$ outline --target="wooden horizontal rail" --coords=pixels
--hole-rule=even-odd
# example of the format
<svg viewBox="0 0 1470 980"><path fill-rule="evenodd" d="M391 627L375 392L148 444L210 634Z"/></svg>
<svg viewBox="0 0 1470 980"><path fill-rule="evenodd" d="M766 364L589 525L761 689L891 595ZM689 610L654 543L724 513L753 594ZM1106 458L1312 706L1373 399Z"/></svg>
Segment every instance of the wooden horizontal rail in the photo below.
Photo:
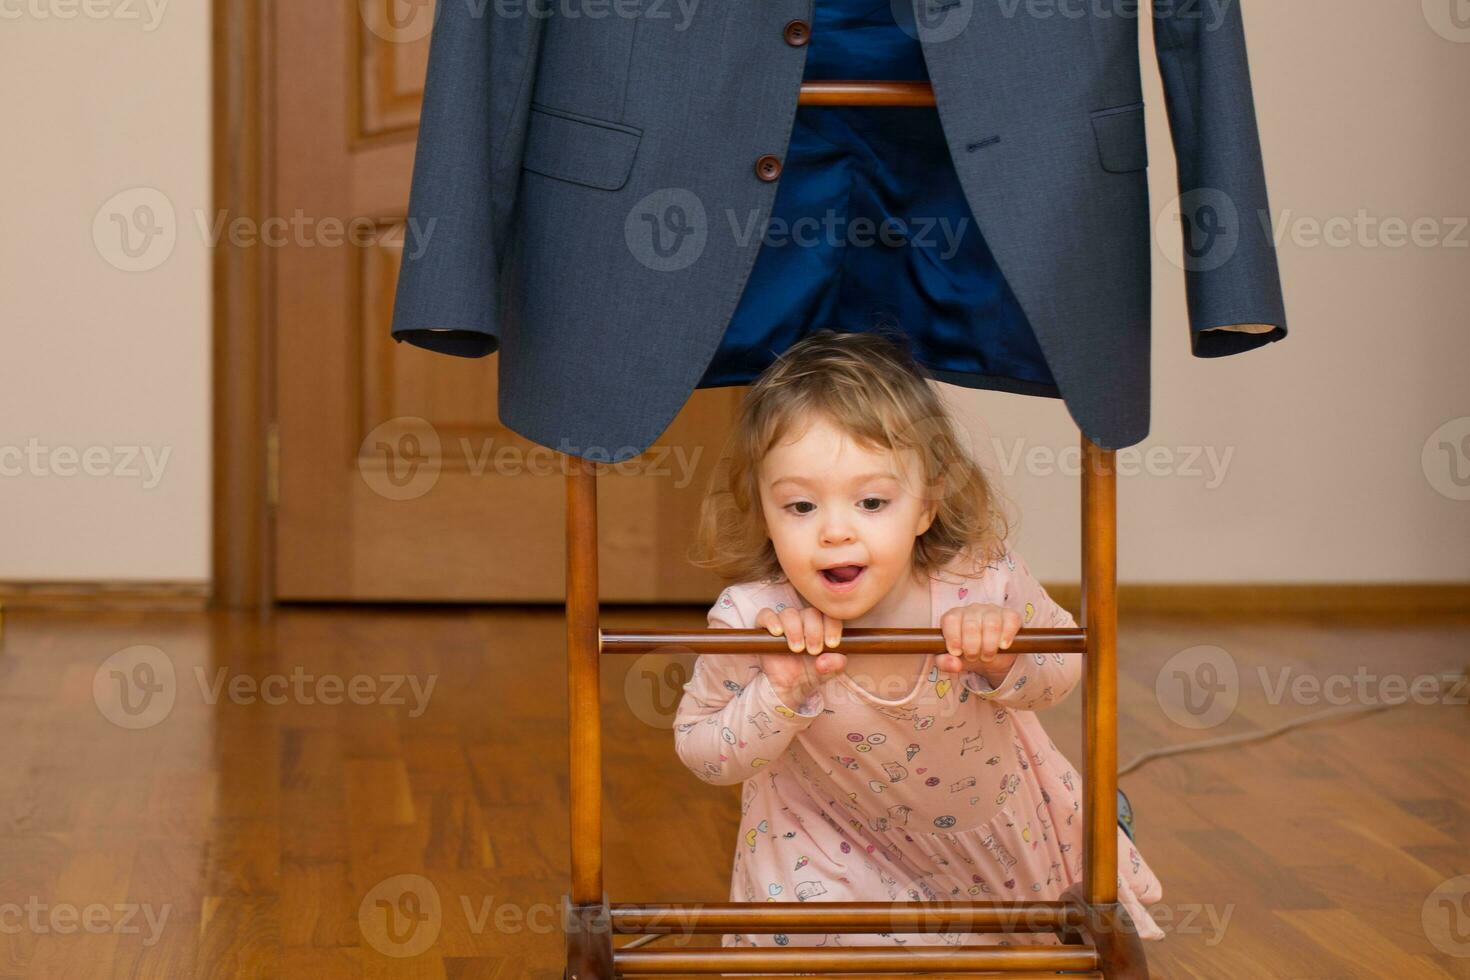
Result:
<svg viewBox="0 0 1470 980"><path fill-rule="evenodd" d="M795 902L733 903L610 903L609 912L612 932L623 934L777 933L854 932L858 933L963 931L973 932L1044 931L1081 926L1084 912L1075 904L1060 901L932 902L896 901L823 903Z"/></svg>
<svg viewBox="0 0 1470 980"><path fill-rule="evenodd" d="M935 101L931 82L922 81L843 80L801 82L798 103L802 105L871 105L934 106Z"/></svg>
<svg viewBox="0 0 1470 980"><path fill-rule="evenodd" d="M772 635L764 629L663 630L651 629L612 630L599 629L599 653L604 654L641 654L655 651L688 652L707 654L768 654L791 653L785 637ZM855 628L844 631L835 652L858 654L904 654L945 652L943 631L936 629ZM1027 628L1018 631L1006 653L1085 653L1087 637L1086 629L1079 627Z"/></svg>
<svg viewBox="0 0 1470 980"><path fill-rule="evenodd" d="M766 971L777 972L813 970L825 975L833 971L863 972L888 974L923 971L926 966L947 972L996 971L1098 970L1100 964L1096 949L1087 945L980 945L913 947L764 947L753 949L730 947L705 947L669 950L614 949L614 966L618 975L645 974L669 974Z"/></svg>
<svg viewBox="0 0 1470 980"><path fill-rule="evenodd" d="M1097 971L1058 973L1051 971L1039 972L1031 971L1015 972L1007 971L1003 974L1004 980L1106 980L1105 975ZM912 974L918 980L979 980L975 973L925 972L921 974ZM874 973L839 973L835 974L823 974L821 980L874 980ZM792 980L791 974L741 974L739 980ZM902 977L910 974L895 973L889 975Z"/></svg>

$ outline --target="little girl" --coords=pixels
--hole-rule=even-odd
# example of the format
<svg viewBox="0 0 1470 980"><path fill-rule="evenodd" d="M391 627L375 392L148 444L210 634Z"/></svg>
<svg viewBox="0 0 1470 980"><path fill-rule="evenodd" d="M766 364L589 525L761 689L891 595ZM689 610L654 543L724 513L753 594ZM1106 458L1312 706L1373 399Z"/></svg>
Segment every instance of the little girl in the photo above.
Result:
<svg viewBox="0 0 1470 980"><path fill-rule="evenodd" d="M1063 701L1082 676L1081 655L1006 653L1018 628L1076 626L1074 618L1052 600L1007 542L1008 531L989 483L956 438L947 409L905 349L879 334L819 331L792 346L751 385L736 426L725 484L705 499L697 563L733 581L708 613L711 628L765 628L807 655L700 655L683 691L674 726L677 754L696 775L715 786L743 783L740 826L733 860L730 901L836 902L1054 900L1082 876L1081 777L1048 738L1034 712ZM723 935L722 945L953 945L1057 942L1052 933L760 934ZM947 652L916 655L845 655L838 651L844 627L940 628ZM1118 895L1144 939L1165 935L1144 907L1161 899L1160 882L1120 827Z"/></svg>

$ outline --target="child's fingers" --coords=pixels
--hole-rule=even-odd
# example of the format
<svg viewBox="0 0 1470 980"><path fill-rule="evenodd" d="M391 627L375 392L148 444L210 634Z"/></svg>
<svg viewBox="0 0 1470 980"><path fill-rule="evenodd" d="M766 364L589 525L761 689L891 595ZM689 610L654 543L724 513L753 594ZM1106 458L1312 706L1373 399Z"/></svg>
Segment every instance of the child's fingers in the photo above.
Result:
<svg viewBox="0 0 1470 980"><path fill-rule="evenodd" d="M935 659L935 665L941 672L958 674L968 669L965 663L961 658L947 653L937 655Z"/></svg>
<svg viewBox="0 0 1470 980"><path fill-rule="evenodd" d="M758 612L756 619L757 626L768 630L772 635L779 636L785 635L788 639L788 646L793 652L799 649L797 642L800 637L800 629L793 631L790 627L790 622L783 613L777 613L774 609L764 608Z"/></svg>
<svg viewBox="0 0 1470 980"><path fill-rule="evenodd" d="M823 614L824 641L827 648L835 648L840 642L843 624L842 620Z"/></svg>
<svg viewBox="0 0 1470 980"><path fill-rule="evenodd" d="M941 618L940 626L947 655L957 658L963 653L961 628L962 622L962 616L952 611L944 614Z"/></svg>
<svg viewBox="0 0 1470 980"><path fill-rule="evenodd" d="M1021 617L1019 612L1011 609L1006 609L1003 614L1004 618L1000 645L1000 649L1008 649L1011 645L1021 626Z"/></svg>
<svg viewBox="0 0 1470 980"><path fill-rule="evenodd" d="M819 674L833 674L845 668L846 658L844 654L832 652L823 652L813 658L813 665Z"/></svg>
<svg viewBox="0 0 1470 980"><path fill-rule="evenodd" d="M784 629L784 633L787 637L789 648L794 652L802 652L808 649L804 624L801 610L792 607L788 607L780 612L780 620Z"/></svg>
<svg viewBox="0 0 1470 980"><path fill-rule="evenodd" d="M982 629L982 660L992 660L999 647L1003 622L1003 615L997 611L987 611L983 618Z"/></svg>
<svg viewBox="0 0 1470 980"><path fill-rule="evenodd" d="M755 622L757 627L766 629L774 635L779 635L783 632L778 615L773 609L768 607L760 610L757 614Z"/></svg>
<svg viewBox="0 0 1470 980"><path fill-rule="evenodd" d="M820 653L824 646L826 638L824 620L824 615L821 610L814 607L809 607L800 611L805 637L805 649L812 653Z"/></svg>
<svg viewBox="0 0 1470 980"><path fill-rule="evenodd" d="M962 643L964 659L972 662L983 653L983 613L967 611L962 624Z"/></svg>

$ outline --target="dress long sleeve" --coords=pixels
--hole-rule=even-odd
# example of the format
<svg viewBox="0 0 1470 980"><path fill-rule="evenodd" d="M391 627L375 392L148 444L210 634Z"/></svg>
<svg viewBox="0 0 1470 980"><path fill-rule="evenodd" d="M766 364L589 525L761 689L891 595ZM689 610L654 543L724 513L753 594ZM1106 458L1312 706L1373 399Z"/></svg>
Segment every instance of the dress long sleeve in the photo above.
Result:
<svg viewBox="0 0 1470 980"><path fill-rule="evenodd" d="M690 680L685 684L674 722L675 749L682 762L700 778L714 785L730 785L745 781L786 751L792 740L822 714L825 706L820 689L794 710L784 703L761 668L758 655L722 654L697 656ZM754 610L742 611L727 589L708 614L710 628L750 628L743 624L754 621Z"/></svg>
<svg viewBox="0 0 1470 980"><path fill-rule="evenodd" d="M965 671L963 678L966 687L974 695L1002 706L1022 710L1040 710L1062 701L1079 682L1083 671L1082 656L1077 654L1039 653L1019 655L999 685L993 687L983 675L973 670ZM1074 627L1078 624L1069 612L1054 601L1032 574L1023 559L1009 549L999 567L1006 577L1002 605L1021 614L1023 628Z"/></svg>
<svg viewBox="0 0 1470 980"><path fill-rule="evenodd" d="M1153 37L1176 168L1180 230L1186 255L1185 280L1191 353L1198 358L1236 355L1286 337L1287 329L1278 261L1270 224L1254 217L1271 215L1240 3L1219 4L1216 17L1181 16L1176 4L1157 4L1153 7ZM1232 230L1232 235L1212 235L1212 244L1199 253L1196 227L1216 212L1215 222Z"/></svg>
<svg viewBox="0 0 1470 980"><path fill-rule="evenodd" d="M547 18L480 3L440 2L435 10L410 189L405 235L391 325L391 338L440 353L475 358L499 352L504 294L500 274L509 245L528 137L530 110Z"/></svg>

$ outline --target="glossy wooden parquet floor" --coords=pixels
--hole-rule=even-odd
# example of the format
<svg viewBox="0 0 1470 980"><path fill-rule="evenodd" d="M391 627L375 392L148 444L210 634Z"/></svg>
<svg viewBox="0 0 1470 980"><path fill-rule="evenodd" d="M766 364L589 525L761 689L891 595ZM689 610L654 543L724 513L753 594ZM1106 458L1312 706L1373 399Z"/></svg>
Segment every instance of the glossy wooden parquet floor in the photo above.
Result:
<svg viewBox="0 0 1470 980"><path fill-rule="evenodd" d="M7 613L0 660L0 977L84 978L301 977L556 978L561 975L558 905L567 881L565 669L559 608L501 610L293 608L266 618L231 613ZM1463 688L1455 703L1416 704L1287 732L1264 742L1158 759L1121 778L1136 810L1139 846L1164 883L1164 908L1154 908L1169 938L1147 946L1156 978L1470 978L1470 698ZM1355 626L1297 620L1146 619L1123 617L1120 762L1148 748L1267 728L1330 705L1393 696L1397 689L1353 679L1360 671L1412 679L1470 664L1470 625ZM723 901L736 829L739 789L706 787L678 763L668 727L690 660L607 660L604 675L606 889L612 901ZM1221 662L1238 670L1238 704L1209 728L1192 727L1165 688L1182 676L1219 693ZM702 626L700 609L606 609L609 625ZM1042 718L1059 747L1078 760L1080 693ZM1207 670L1177 658L1200 644L1219 648Z"/></svg>

